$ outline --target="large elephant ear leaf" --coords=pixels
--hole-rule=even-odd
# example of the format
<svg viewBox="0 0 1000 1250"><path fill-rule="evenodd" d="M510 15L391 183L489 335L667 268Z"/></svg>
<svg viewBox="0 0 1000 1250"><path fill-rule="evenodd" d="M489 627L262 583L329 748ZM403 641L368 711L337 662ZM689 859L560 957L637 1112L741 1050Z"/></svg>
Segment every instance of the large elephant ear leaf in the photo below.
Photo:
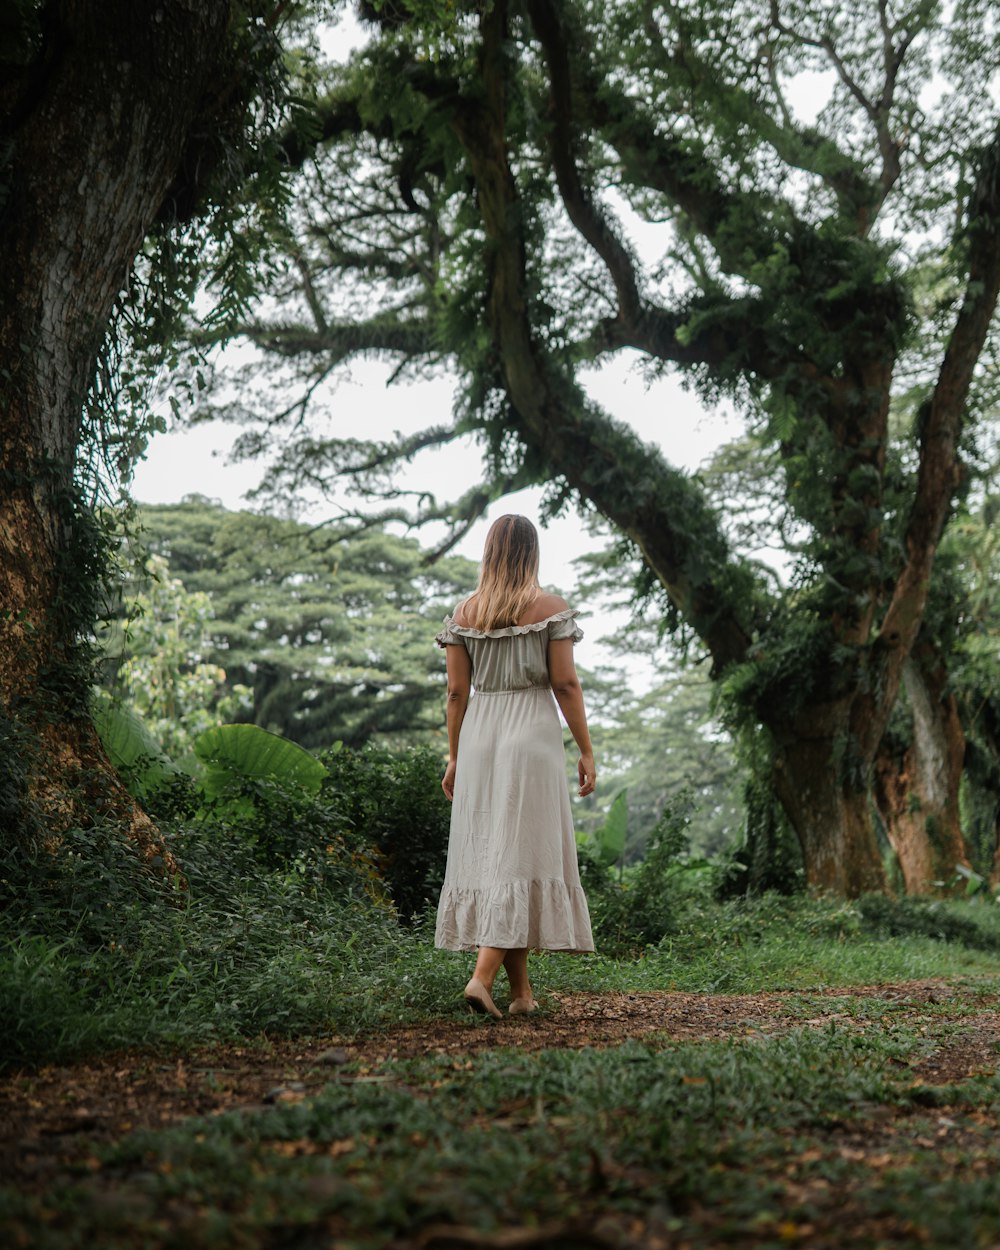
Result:
<svg viewBox="0 0 1000 1250"><path fill-rule="evenodd" d="M195 753L206 767L200 781L207 798L219 798L241 780L273 779L286 784L297 786L311 794L317 793L327 772L325 766L310 753L292 741L251 724L233 724L208 729L199 735L193 745Z"/></svg>
<svg viewBox="0 0 1000 1250"><path fill-rule="evenodd" d="M111 763L121 773L134 797L142 798L155 790L180 771L175 763L169 759L135 708L114 701L105 691L96 691L91 712L95 727Z"/></svg>

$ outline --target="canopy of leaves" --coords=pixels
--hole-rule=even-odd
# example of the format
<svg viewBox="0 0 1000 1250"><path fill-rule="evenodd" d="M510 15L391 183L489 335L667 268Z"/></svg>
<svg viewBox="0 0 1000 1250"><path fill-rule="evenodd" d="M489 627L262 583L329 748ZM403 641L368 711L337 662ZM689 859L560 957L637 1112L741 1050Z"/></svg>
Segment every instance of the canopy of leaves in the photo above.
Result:
<svg viewBox="0 0 1000 1250"><path fill-rule="evenodd" d="M484 449L484 476L448 504L421 496L415 520L452 516L457 536L503 492L544 482L551 513L571 504L610 520L638 600L653 600L664 625L700 640L734 722L770 730L774 780L821 884L856 893L885 881L862 795L927 607L935 556L963 479L962 460L981 452L981 417L998 402L995 317L1000 285L1000 127L989 85L1000 64L993 7L961 0L948 10L930 1L856 0L844 7L798 0L658 4L650 0L496 0L485 6L364 8L370 36L345 65L311 59L300 124L288 125L283 150L296 193L257 262L259 296L243 314L189 334L197 349L237 336L259 349L258 368L205 380L202 412L242 421L241 453L270 459L264 490L279 499L344 483L402 513L392 468L471 431ZM746 551L705 482L678 471L587 394L588 369L615 355L636 352L651 375L676 369L708 402L735 401L767 468L774 531L792 546L781 578ZM463 384L454 420L378 444L330 430L322 397L337 371L357 357L389 358L403 374L449 366ZM796 99L806 78L825 82L824 104L813 116Z"/></svg>
<svg viewBox="0 0 1000 1250"><path fill-rule="evenodd" d="M241 452L270 460L265 489L277 497L351 482L364 496L395 495L387 472L419 450L475 430L484 445L486 478L452 502L450 513L461 528L500 493L529 482L548 482L552 510L572 499L608 514L637 554L636 590L660 595L669 617L685 621L707 642L719 668L735 659L749 664L736 689L750 710L802 702L819 683L832 694L858 657L830 652L840 626L852 647L869 639L904 561L904 532L914 500L923 417L896 431L896 452L886 422L889 379L906 412L922 412L951 335L974 240L965 208L997 121L989 96L977 88L998 65L992 15L980 4L959 3L946 24L938 5L858 1L843 10L817 4L594 4L579 2L504 4L503 84L503 134L512 179L506 212L518 213L525 323L534 360L551 391L542 427L532 426L494 310L500 262L482 243L496 229L487 200L487 119L502 101L484 95L485 37L472 6L389 15L372 8L369 42L343 66L310 60L303 125L285 135L289 164L300 168L284 234L270 250L254 314L191 337L203 346L236 333L260 349L259 363L209 390L201 410L244 422ZM699 484L676 472L586 400L583 367L623 352L638 352L653 371L679 367L709 401L728 394L745 410L767 467L772 519L791 542L791 593L754 565ZM347 361L364 356L396 360L401 376L443 366L457 369L466 387L457 419L387 445L328 435L323 387ZM990 339L972 378L969 408L978 413L998 394L995 340ZM812 121L793 102L807 76L829 83L825 106ZM807 680L789 683L785 654L805 647ZM670 519L657 547L644 529L653 513ZM430 500L420 514L436 518L450 509Z"/></svg>

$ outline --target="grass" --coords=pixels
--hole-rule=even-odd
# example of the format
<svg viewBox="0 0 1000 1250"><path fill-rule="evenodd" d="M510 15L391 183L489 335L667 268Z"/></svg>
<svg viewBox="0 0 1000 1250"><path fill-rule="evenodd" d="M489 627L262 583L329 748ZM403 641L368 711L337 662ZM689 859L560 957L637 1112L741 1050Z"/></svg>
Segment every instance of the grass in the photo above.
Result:
<svg viewBox="0 0 1000 1250"><path fill-rule="evenodd" d="M0 1039L8 1064L66 1061L102 1049L131 1046L184 1047L247 1036L329 1032L350 1036L437 1015L457 996L469 970L469 957L434 951L429 923L406 929L378 909L316 900L309 920L302 919L302 896L290 900L275 889L268 910L246 896L225 912L209 901L194 899L184 911L165 904L145 912L140 924L124 913L114 936L95 949L78 933L54 938L35 933L10 936L0 953ZM732 905L703 911L683 938L668 938L633 960L545 955L532 961L538 991L665 990L718 993L827 988L913 979L1000 974L1000 961L995 953L925 937L883 937L862 932L839 935L809 927L842 914L842 908L788 900L770 903L766 918ZM131 943L122 931L135 921L141 932Z"/></svg>
<svg viewBox="0 0 1000 1250"><path fill-rule="evenodd" d="M551 989L602 990L671 990L712 993L750 993L772 990L820 989L940 977L1000 975L1000 907L987 900L957 901L927 901L915 907L907 900L894 933L866 920L865 905L831 900L771 897L720 904L691 902L676 922L676 931L632 960L576 959L548 955L538 960L536 976ZM962 923L961 934L974 945L950 937L954 920ZM942 937L930 937L930 922L938 920ZM914 927L906 928L906 917L916 916Z"/></svg>
<svg viewBox="0 0 1000 1250"><path fill-rule="evenodd" d="M902 1027L846 1030L834 1025L760 1040L653 1046L630 1043L609 1051L492 1052L478 1058L407 1061L347 1072L314 1099L257 1113L222 1115L164 1131L135 1134L88 1161L86 1176L39 1195L5 1192L0 1212L16 1243L54 1250L90 1243L104 1247L173 1246L333 1245L343 1250L375 1250L425 1234L443 1222L481 1231L547 1224L605 1231L609 1245L629 1228L653 1245L658 1235L695 1247L809 1245L983 1247L1000 1219L1000 1148L996 1135L1000 1082L980 1077L949 1091L949 1141L940 1107L929 1111L907 1065L927 1053L928 1037ZM850 1242L828 1241L850 1226Z"/></svg>

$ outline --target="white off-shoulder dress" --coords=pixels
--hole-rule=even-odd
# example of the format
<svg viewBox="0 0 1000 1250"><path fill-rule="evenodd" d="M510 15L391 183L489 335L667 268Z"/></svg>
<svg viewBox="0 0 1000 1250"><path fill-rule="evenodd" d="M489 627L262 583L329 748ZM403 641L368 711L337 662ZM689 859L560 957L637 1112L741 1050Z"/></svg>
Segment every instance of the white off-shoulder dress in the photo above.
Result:
<svg viewBox="0 0 1000 1250"><path fill-rule="evenodd" d="M574 610L567 609L539 622L481 632L447 617L436 639L439 646L465 645L471 659L473 692L461 727L446 872L437 915L436 946L465 952L481 946L579 952L594 950L588 907L579 875L560 717L551 689L547 661L549 640L582 638Z"/></svg>

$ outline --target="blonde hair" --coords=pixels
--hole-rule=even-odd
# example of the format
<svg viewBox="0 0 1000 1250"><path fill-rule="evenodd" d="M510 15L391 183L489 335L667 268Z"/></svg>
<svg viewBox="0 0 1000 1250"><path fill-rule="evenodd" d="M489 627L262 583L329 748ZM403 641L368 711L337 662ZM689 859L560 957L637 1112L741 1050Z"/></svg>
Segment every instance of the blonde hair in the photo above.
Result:
<svg viewBox="0 0 1000 1250"><path fill-rule="evenodd" d="M538 580L539 548L537 530L527 518L516 514L508 514L498 518L487 533L477 589L464 606L471 605L475 614L475 628L484 631L514 625L540 591Z"/></svg>

